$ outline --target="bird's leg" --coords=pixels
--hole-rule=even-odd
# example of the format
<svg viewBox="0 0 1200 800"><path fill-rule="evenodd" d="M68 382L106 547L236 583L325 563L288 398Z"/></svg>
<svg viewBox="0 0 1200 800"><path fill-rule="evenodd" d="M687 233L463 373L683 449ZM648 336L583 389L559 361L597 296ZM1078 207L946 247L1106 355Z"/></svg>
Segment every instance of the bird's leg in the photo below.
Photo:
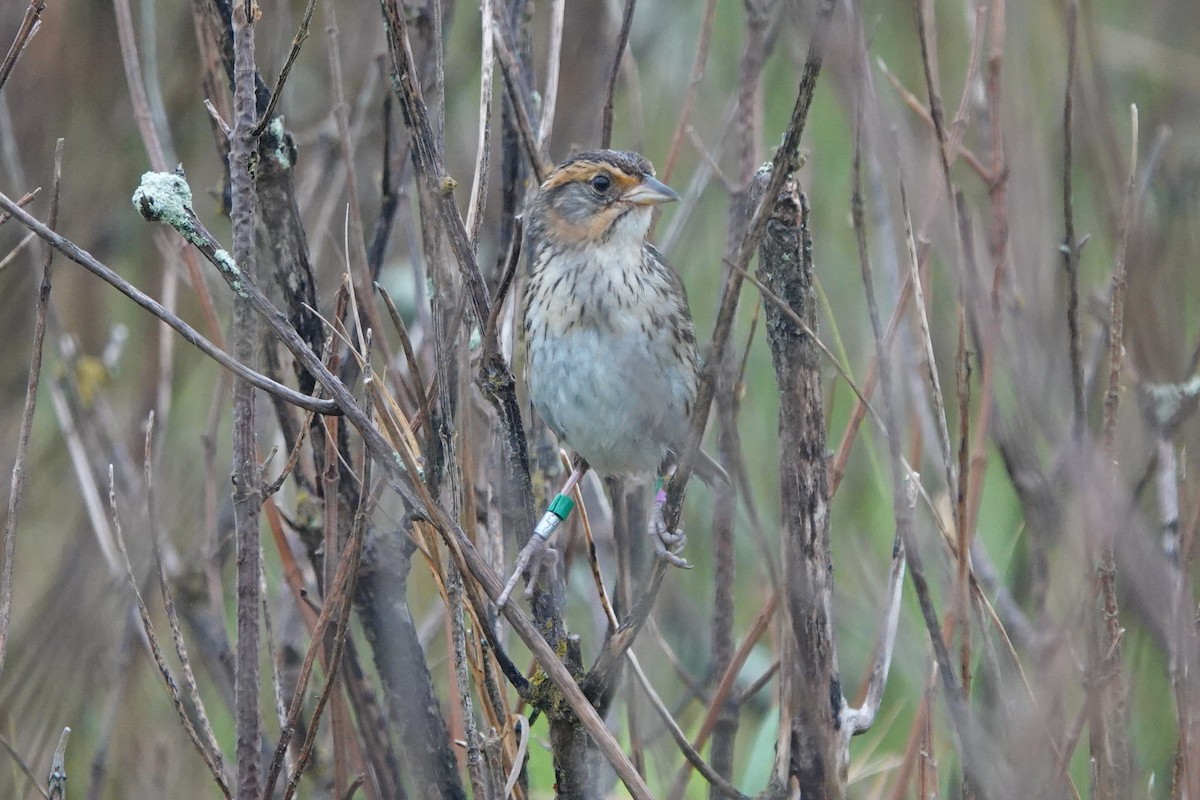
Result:
<svg viewBox="0 0 1200 800"><path fill-rule="evenodd" d="M534 532L518 556L514 571L497 600L498 609L504 607L522 574L529 570L525 595L530 596L543 570L548 566L553 570L558 553L547 543L560 523L568 518L575 505L569 494L590 468L585 460L575 455L572 472L535 528Z"/></svg>
<svg viewBox="0 0 1200 800"><path fill-rule="evenodd" d="M688 570L693 566L679 554L686 544L687 539L681 524L677 526L675 531L671 531L666 523L664 511L667 498L666 487L673 474L673 468L662 473L656 482L656 493L648 524L648 533L654 540L657 556L676 566Z"/></svg>

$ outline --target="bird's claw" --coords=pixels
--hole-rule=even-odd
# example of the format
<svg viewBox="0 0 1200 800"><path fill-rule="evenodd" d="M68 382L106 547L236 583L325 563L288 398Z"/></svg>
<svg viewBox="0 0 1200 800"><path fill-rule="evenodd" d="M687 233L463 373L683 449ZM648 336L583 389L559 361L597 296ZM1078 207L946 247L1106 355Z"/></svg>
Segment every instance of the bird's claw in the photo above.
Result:
<svg viewBox="0 0 1200 800"><path fill-rule="evenodd" d="M692 565L683 557L679 555L687 543L687 538L680 525L675 531L670 530L666 523L663 513L663 504L656 502L648 524L648 534L653 538L657 556L675 566L684 569L691 569Z"/></svg>
<svg viewBox="0 0 1200 800"><path fill-rule="evenodd" d="M501 610L505 606L522 575L528 570L529 574L524 594L526 598L530 597L544 570L549 568L551 577L557 564L557 551L549 545L547 540L535 535L531 537L518 556L514 570L497 600L497 608Z"/></svg>

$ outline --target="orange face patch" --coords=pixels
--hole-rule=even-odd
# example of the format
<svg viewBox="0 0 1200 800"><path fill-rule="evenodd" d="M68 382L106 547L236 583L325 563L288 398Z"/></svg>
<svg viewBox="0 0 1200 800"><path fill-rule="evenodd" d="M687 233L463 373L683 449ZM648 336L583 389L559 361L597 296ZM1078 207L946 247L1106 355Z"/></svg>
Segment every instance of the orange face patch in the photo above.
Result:
<svg viewBox="0 0 1200 800"><path fill-rule="evenodd" d="M563 241L576 244L600 239L618 216L629 209L617 205L608 205L600 208L590 216L586 224L579 224L569 221L552 208L547 210L548 224L552 226L556 237Z"/></svg>
<svg viewBox="0 0 1200 800"><path fill-rule="evenodd" d="M631 175L611 164L591 161L576 161L554 171L541 186L541 191L545 192L572 182L586 182L599 174L605 174L611 177L618 189L618 195L630 190L640 184L642 180L642 175Z"/></svg>

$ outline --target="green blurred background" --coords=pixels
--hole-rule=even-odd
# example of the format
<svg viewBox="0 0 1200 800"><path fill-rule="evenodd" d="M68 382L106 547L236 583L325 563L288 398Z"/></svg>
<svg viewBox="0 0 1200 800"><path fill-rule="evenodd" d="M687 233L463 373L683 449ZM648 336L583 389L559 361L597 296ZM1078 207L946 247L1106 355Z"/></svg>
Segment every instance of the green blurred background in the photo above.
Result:
<svg viewBox="0 0 1200 800"><path fill-rule="evenodd" d="M1200 202L1200 18L1194 0L1088 0L1080 8L1074 171L1076 230L1089 238L1081 259L1081 305L1088 364L1099 364L1129 150L1129 105L1140 108L1141 205L1129 241L1125 385L1188 379L1200 329ZM52 405L43 390L36 421L17 551L13 638L0 686L0 734L42 775L62 725L74 728L68 765L75 797L215 796L184 738L138 637L125 636L130 596L99 550ZM890 315L906 267L898 187L904 182L916 227L932 247L927 295L942 385L953 392L958 262L952 221L942 200L933 134L886 79L883 66L922 101L927 98L912 5L876 0L841 8L802 144L807 160L798 177L811 202L822 337L860 382L874 351L849 212L856 106L865 108L870 238L883 314ZM0 189L12 198L41 185L32 212L45 218L55 138L66 138L59 230L156 297L165 283L161 258L128 200L148 162L132 113L109 3L49 4L40 30L2 94ZM1009 276L1004 305L1012 326L996 366L994 426L1019 432L1048 464L1054 460L1071 408L1062 259L1062 124L1067 45L1065 2L1009 2L1000 72L1007 179ZM851 701L873 654L894 527L886 445L868 421L832 505L836 632L843 685ZM120 358L91 379L120 440L109 444L140 464L144 418L156 404L162 326L74 265L58 260L54 272L54 320L47 344L47 380L64 370L55 342L70 333L84 354L100 358L117 325L129 330ZM639 150L662 168L687 87L704 4L641 0L617 94L614 146ZM340 177L324 23L316 21L279 106L298 144L297 186L326 307L340 274L345 186ZM223 174L204 107L193 21L186 3L134 2L145 70L160 82L174 152L196 193L196 210L224 242L229 234L216 200ZM155 478L163 525L182 559L196 558L203 547L202 447L218 368L178 342L168 417L156 424L161 453ZM551 155L556 159L598 142L603 92L620 17L617 2L569 2ZM907 587L893 671L878 722L851 749L851 797L888 797L928 680L929 642ZM1135 589L1122 624L1138 796L1167 797L1177 732L1163 648L1147 628ZM718 0L710 52L687 139L669 181L682 192L710 153L731 185L739 184L737 129L727 123L747 30L742 3ZM364 216L373 219L378 207L384 39L374 3L341 3L336 7L348 102L355 122L355 161ZM1052 546L1043 628L1066 645L1051 664L1028 665L1051 724L1065 728L1079 708L1084 641L1076 615L1089 593L1076 536ZM721 285L730 193L714 178L676 226L681 205L666 208L657 238L685 280L701 337L708 338ZM698 569L669 576L654 614L663 634L693 675L706 672L712 599L708 492L697 487L688 498L689 556ZM26 378L41 247L32 245L0 271L0 464L12 464ZM480 28L478 7L461 1L446 11L446 161L465 212L476 145ZM777 392L761 326L749 352L740 424L757 506L774 549L778 501ZM769 158L789 117L812 26L809 3L779 3L778 40L764 69L754 163ZM977 529L1003 579L1020 596L1026 581L1027 520L1010 475L990 445ZM931 2L942 99L952 118L966 77L977 8L973 2ZM774 753L774 682L743 711L735 782L749 792L762 788ZM736 630L740 637L769 595L768 573L743 508L738 515ZM303 4L266 1L258 31L258 65L272 80L295 32ZM409 191L382 278L411 302L415 204ZM904 440L934 504L949 512L935 439L914 414ZM1131 486L1139 479L1153 445L1125 392L1117 458ZM952 173L967 202L985 276L990 187L960 159ZM985 50L968 97L965 147L990 164ZM918 508L918 526L938 603L951 591L953 568L926 509ZM826 361L824 368L830 448L841 440L855 396ZM1185 467L1183 528L1196 525L1197 426L1193 420L1177 436ZM585 574L573 575L572 623L584 633L585 658L598 646ZM497 260L499 177L494 170L480 250L484 265ZM99 787L88 778L105 714L117 714L107 774ZM943 791L955 797L949 732L938 702L934 722ZM639 645L664 696L682 696L659 648L645 636ZM542 0L531 24L540 87L543 78L550 2ZM913 327L897 348L902 384L920 379ZM410 594L415 614L434 615L438 598L417 569ZM666 745L650 751L651 786L673 774L679 755ZM11 762L0 755L0 795L33 796ZM744 348L758 294L746 287L733 343ZM775 645L768 633L743 672L747 683L770 665ZM446 650L437 616L423 626L435 674ZM16 29L26 4L9 0L0 7L0 40ZM1081 789L1088 783L1087 740L1076 749L1070 770ZM231 719L219 702L209 702L223 743L232 743ZM11 221L0 228L0 258L26 235ZM228 423L217 438L218 474L228 473ZM183 284L179 312L197 326L201 315ZM705 709L692 703L679 720L693 730ZM533 774L547 775L548 756L535 744ZM1091 392L1091 428L1098 429L1102 395ZM865 79L856 48L858 24L867 46ZM228 319L229 296L213 283L220 314ZM973 376L973 409L979 408L979 375ZM1153 519L1152 492L1139 505Z"/></svg>

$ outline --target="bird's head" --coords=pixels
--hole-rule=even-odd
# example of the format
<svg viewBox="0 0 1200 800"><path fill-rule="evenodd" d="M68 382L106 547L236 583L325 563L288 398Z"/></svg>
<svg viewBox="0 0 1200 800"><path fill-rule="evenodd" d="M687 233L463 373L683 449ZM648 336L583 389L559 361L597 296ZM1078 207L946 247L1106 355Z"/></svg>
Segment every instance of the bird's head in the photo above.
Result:
<svg viewBox="0 0 1200 800"><path fill-rule="evenodd" d="M532 210L532 224L540 228L536 233L564 245L590 245L613 242L614 237L641 247L648 230L654 206L679 199L679 194L655 178L653 166L640 154L627 151L601 150L576 154L557 166L542 184Z"/></svg>

